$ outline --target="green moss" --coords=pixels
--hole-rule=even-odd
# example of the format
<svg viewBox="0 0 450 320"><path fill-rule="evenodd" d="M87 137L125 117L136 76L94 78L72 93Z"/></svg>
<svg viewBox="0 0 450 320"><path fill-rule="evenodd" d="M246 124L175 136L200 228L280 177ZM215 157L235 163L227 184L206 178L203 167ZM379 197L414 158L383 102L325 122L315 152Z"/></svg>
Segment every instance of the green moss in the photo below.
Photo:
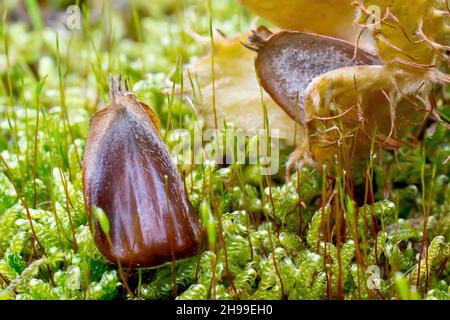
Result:
<svg viewBox="0 0 450 320"><path fill-rule="evenodd" d="M108 102L107 75L119 73L129 77L135 94L154 108L159 117L168 146L177 144L176 128L194 129L193 121L198 119L187 100L171 92L181 91L180 71L184 65L199 58L205 51L205 44L191 35L209 36L209 14L206 1L192 0L181 1L159 0L155 1L135 1L137 14L130 20L118 8L112 7L113 37L108 34L108 20L92 8L86 8L92 19L83 19L82 30L59 33L59 55L55 39L56 29L43 24L37 28L9 18L0 35L0 77L11 81L11 88L2 81L0 85L0 271L0 299L129 299L117 267L109 263L95 247L88 225L82 190L81 163L88 128L89 116ZM414 299L450 299L450 263L445 264L450 249L450 164L443 164L450 154L450 131L439 124L432 136L429 129L424 136L425 160L419 148L401 148L394 157L388 153L378 155L381 160L393 161L387 178L382 164L375 161L375 204L358 207L348 194L321 209L321 205L329 200L330 194L316 169L307 167L292 175L288 182L280 176L269 178L262 176L259 165L221 165L208 161L197 167L181 166L191 201L208 229L209 249L196 257L177 262L175 283L171 265L130 272L131 289L138 299L318 299L332 298L359 299ZM254 17L232 0L214 2L214 26L229 35L250 29ZM379 266L379 289L368 288L369 266ZM429 250L421 251L425 207ZM439 110L449 113L440 92L436 94ZM48 1L49 10L63 10L59 1ZM336 221L342 222L340 238L337 234ZM391 200L383 199L387 186ZM38 27L37 15L33 14L33 24ZM202 151L209 150L213 144L203 145ZM419 275L421 280L417 289L414 285ZM177 82L174 87L167 80Z"/></svg>

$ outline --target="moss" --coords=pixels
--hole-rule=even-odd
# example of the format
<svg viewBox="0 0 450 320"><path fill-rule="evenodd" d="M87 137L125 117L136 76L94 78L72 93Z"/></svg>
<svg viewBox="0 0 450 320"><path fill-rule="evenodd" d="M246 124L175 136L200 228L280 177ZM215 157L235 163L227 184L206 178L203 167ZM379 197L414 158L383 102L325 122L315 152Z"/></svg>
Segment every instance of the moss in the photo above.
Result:
<svg viewBox="0 0 450 320"><path fill-rule="evenodd" d="M198 119L189 101L178 94L183 88L179 69L205 52L205 44L191 34L207 36L209 31L208 9L204 1L183 1L160 0L156 1L137 1L140 36L133 23L116 8L112 8L115 22L113 39L106 33L108 19L95 18L95 8L90 8L92 21L83 23L82 30L59 33L59 54L56 49L55 29L44 24L41 31L9 17L1 31L0 40L9 47L8 65L4 46L0 47L0 77L6 80L0 86L0 299L129 299L118 268L107 261L95 247L88 224L82 193L81 161L84 151L89 115L108 102L106 75L119 72L130 78L134 92L157 111L168 146L176 145L176 128L194 129L193 121ZM449 299L450 267L447 262L450 245L450 163L442 164L450 155L450 131L438 124L432 136L428 130L424 136L425 158L420 149L400 148L386 178L383 163L374 162L376 192L375 203L359 207L353 202L332 201L324 210L320 207L330 199L330 192L317 169L306 167L286 180L280 175L268 178L262 175L258 165L221 165L209 160L198 166L179 165L192 203L201 216L210 233L208 250L195 257L177 262L175 283L172 273L173 265L129 272L129 284L137 299L321 299L341 297L347 299L402 298ZM228 34L248 30L254 17L231 0L214 3L214 26ZM379 266L379 289L368 288L369 266ZM428 257L420 253L424 235L424 211L427 215ZM436 95L439 110L449 110L439 91ZM421 282L416 290L410 288L420 273ZM44 75L48 75L41 91L36 89ZM213 143L206 143L199 152L209 151ZM379 159L393 159L392 154L379 154ZM49 0L49 7L57 11L60 6ZM342 224L340 238L335 227L339 220ZM386 186L389 190L390 201L383 199ZM60 63L62 79L58 78L58 59ZM365 188L360 180L357 187ZM175 80L173 88L168 79Z"/></svg>

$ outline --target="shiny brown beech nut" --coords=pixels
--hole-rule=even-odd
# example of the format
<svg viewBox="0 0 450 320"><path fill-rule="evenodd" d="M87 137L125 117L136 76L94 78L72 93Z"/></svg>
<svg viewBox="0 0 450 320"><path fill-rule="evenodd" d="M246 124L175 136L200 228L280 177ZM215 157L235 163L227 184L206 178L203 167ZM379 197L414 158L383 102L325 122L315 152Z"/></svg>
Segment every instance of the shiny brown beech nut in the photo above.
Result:
<svg viewBox="0 0 450 320"><path fill-rule="evenodd" d="M341 38L351 41L355 41L360 31L354 22L355 13L352 7L352 0L239 0L240 3L261 17L275 24L277 27L288 30L309 32Z"/></svg>
<svg viewBox="0 0 450 320"><path fill-rule="evenodd" d="M315 34L300 32L284 31L274 34L264 26L260 26L249 38L250 44L245 44L246 47L257 52L256 69L262 86L278 105L283 108L290 117L301 124L305 124L305 117L304 102L306 95L306 89L313 79L328 72L339 68L364 65L377 65L381 64L378 57L359 48L355 53L355 46L343 40Z"/></svg>
<svg viewBox="0 0 450 320"><path fill-rule="evenodd" d="M167 149L160 136L157 119L150 107L141 102L126 88L122 91L120 81L111 80L111 101L109 105L92 116L89 127L89 134L83 164L83 183L86 206L90 219L96 245L104 256L114 263L119 263L126 267L153 267L168 262L196 255L202 248L202 229L198 218L188 198L180 177ZM101 230L99 222L92 213L95 207L102 209L109 220L110 230L108 236Z"/></svg>

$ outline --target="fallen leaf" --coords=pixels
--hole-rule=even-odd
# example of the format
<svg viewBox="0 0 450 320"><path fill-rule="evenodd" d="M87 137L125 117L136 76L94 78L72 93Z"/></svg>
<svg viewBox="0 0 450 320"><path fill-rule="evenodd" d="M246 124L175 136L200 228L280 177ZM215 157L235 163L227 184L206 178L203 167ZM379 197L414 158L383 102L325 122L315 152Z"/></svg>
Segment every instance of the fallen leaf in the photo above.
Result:
<svg viewBox="0 0 450 320"><path fill-rule="evenodd" d="M256 135L260 129L264 129L264 114L261 96L267 109L270 129L279 129L279 139L286 144L291 146L303 135L302 130L270 97L260 86L257 79L254 62L256 55L240 43L247 40L249 34L245 33L240 35L227 38L215 39L215 104L219 127L223 127L224 122L232 122L238 128L244 129L248 135ZM197 100L195 104L198 111L204 118L207 128L215 128L213 96L213 87L211 67L211 55L207 55L188 68L194 83ZM189 83L187 77L187 71L185 83ZM191 97L194 91L191 87Z"/></svg>
<svg viewBox="0 0 450 320"><path fill-rule="evenodd" d="M131 92L122 92L118 86L112 88L112 100L109 105L92 116L89 131L83 165L83 183L86 207L90 218L96 218L91 212L99 207L104 213L101 224L98 217L94 220L93 228L95 243L104 256L114 263L121 264L126 267L151 267L195 255L201 249L201 229L199 220L189 200L180 177L167 149L159 135L159 125L154 114L148 106L139 102Z"/></svg>

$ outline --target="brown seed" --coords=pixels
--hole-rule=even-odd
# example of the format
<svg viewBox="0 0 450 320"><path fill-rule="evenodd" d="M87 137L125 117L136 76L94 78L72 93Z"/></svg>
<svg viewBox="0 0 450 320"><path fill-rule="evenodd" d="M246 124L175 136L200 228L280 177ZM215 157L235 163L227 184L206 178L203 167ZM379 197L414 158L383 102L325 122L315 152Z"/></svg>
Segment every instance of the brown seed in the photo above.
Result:
<svg viewBox="0 0 450 320"><path fill-rule="evenodd" d="M156 116L150 108L136 99L135 95L127 90L123 93L120 82L111 81L111 103L106 107L92 116L89 127L89 134L83 164L83 183L86 207L91 221L96 245L105 257L115 263L120 263L125 267L151 267L195 255L202 249L202 232L199 220L188 198L184 187L176 168L164 143L159 135L159 126ZM110 231L107 236L101 229L99 223L92 214L94 207L102 208L109 220Z"/></svg>
<svg viewBox="0 0 450 320"><path fill-rule="evenodd" d="M379 59L374 55L360 49L357 52L356 59L353 59L355 55L355 47L348 42L338 39L309 33L285 31L274 34L262 25L250 37L250 43L247 47L258 52L256 63L256 69L262 86L278 105L282 107L288 115L299 123L305 124L305 112L303 106L306 89L313 79L327 72L340 68L361 65L373 65L380 64Z"/></svg>
<svg viewBox="0 0 450 320"><path fill-rule="evenodd" d="M353 22L355 14L351 4L354 0L253 0L239 0L243 5L261 17L271 22L278 27L283 29L295 31L305 31L342 38L342 39L355 40L360 30Z"/></svg>

